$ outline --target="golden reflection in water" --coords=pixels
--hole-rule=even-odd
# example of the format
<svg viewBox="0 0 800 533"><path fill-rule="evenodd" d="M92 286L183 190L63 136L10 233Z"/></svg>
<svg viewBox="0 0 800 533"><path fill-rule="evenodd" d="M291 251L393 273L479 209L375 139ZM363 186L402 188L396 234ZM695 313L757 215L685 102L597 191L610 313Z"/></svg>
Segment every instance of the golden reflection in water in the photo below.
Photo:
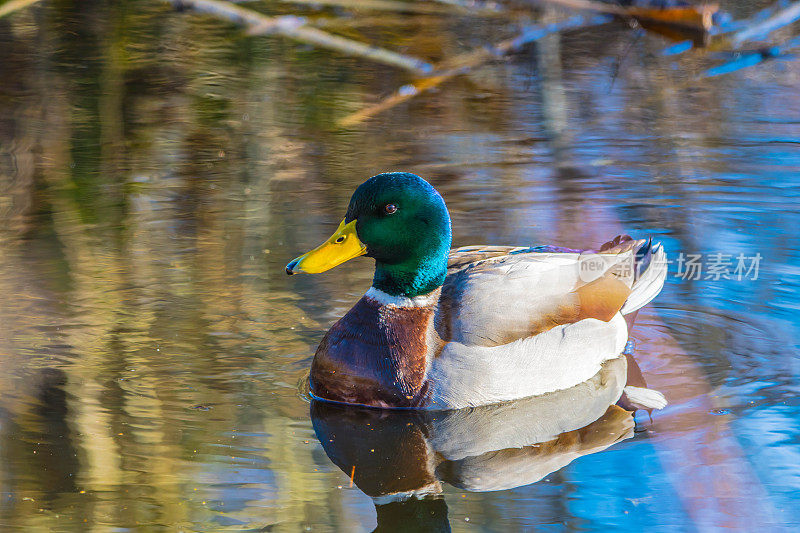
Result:
<svg viewBox="0 0 800 533"><path fill-rule="evenodd" d="M214 117L213 104L224 99L207 94L214 85L191 82L167 102L162 95L141 95L127 86L148 67L139 65L159 46L141 34L139 44L126 51L102 41L87 56L97 78L75 79L55 69L45 81L25 64L19 75L28 76L29 91L12 107L11 158L2 183L2 231L0 235L0 317L4 331L0 338L0 381L4 464L0 477L10 500L3 503L3 522L29 530L51 530L53 526L99 528L112 524L133 527L140 524L189 525L214 519L207 503L215 495L204 477L225 457L246 463L247 453L237 446L237 431L260 434L259 451L281 466L278 476L260 491L247 520L266 523L299 521L326 486L321 478L304 479L312 448L299 446L291 418L302 418L303 404L274 402L278 370L288 361L304 357L313 348L300 332L317 324L293 304L294 296L272 287L263 270L263 249L275 240L264 239L265 228L272 225L269 206L270 179L293 179L298 151L273 130L255 133L262 148L284 169L242 186L235 175L246 170L241 148L226 133L225 119ZM82 48L86 43L54 43L65 35L23 19L44 47L37 54L56 59L62 46ZM179 70L203 50L167 47L160 61ZM241 376L252 373L265 392L244 400L237 393ZM119 119L123 108L134 107L153 123L124 126ZM219 76L235 78L240 74L219 58L213 67ZM243 405L260 413L256 420L241 421ZM236 115L251 113L255 124L264 118L245 103ZM137 15L118 18L116 24L136 26ZM196 29L187 26L175 35L186 42ZM104 39L123 38L113 24Z"/></svg>

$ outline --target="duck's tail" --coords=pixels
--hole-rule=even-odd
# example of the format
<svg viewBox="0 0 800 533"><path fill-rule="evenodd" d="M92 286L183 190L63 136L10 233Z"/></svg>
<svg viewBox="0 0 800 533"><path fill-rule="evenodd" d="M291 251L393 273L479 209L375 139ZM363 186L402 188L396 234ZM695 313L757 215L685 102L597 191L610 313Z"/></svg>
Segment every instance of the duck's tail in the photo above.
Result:
<svg viewBox="0 0 800 533"><path fill-rule="evenodd" d="M635 273L635 280L628 298L621 309L622 315L627 315L640 309L656 297L663 287L667 274L668 265L665 252L661 243L653 243L652 238L645 241L638 241L641 243L635 253L634 263Z"/></svg>
<svg viewBox="0 0 800 533"><path fill-rule="evenodd" d="M660 392L656 390L647 388L628 385L624 387L623 391L625 395L623 402L623 407L629 410L645 409L646 410L658 410L662 409L668 405L666 397Z"/></svg>
<svg viewBox="0 0 800 533"><path fill-rule="evenodd" d="M653 243L652 238L645 240L635 240L626 235L620 235L602 246L600 251L623 252L632 253L633 281L631 292L619 312L625 316L629 331L636 317L636 312L655 298L663 287L667 274L668 264L665 252L661 243ZM645 409L649 413L655 409L662 409L668 404L665 396L659 391L648 388L643 376L633 355L634 341L630 339L623 353L628 361L628 381L619 404L627 410ZM632 271L628 270L628 276Z"/></svg>

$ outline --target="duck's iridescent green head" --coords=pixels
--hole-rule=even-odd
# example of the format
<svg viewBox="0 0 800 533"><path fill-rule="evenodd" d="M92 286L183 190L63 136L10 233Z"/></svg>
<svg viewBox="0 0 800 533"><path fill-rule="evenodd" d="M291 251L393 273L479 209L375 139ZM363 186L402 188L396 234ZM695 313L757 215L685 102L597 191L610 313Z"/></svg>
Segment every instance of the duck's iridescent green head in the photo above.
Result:
<svg viewBox="0 0 800 533"><path fill-rule="evenodd" d="M442 198L432 186L419 176L409 173L395 172L375 175L358 187L351 198L346 215L335 234L321 246L289 263L286 272L290 274L300 271L312 273L322 272L360 255L366 255L375 259L376 267L373 286L389 294L412 297L427 293L441 285L444 280L451 241L451 230L449 214Z"/></svg>

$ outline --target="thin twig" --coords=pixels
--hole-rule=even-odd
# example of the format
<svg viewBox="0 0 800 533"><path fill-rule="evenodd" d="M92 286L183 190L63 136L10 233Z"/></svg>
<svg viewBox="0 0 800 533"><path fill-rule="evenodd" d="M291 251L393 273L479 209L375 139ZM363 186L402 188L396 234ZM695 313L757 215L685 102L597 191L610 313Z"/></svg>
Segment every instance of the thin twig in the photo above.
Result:
<svg viewBox="0 0 800 533"><path fill-rule="evenodd" d="M494 1L472 0L433 0L439 3L462 8L471 11L489 11L500 12L505 10L502 5Z"/></svg>
<svg viewBox="0 0 800 533"><path fill-rule="evenodd" d="M608 92L610 93L613 89L615 82L619 75L622 64L635 45L639 42L645 31L640 30L635 33L633 37L627 45L621 55L617 60L612 71Z"/></svg>
<svg viewBox="0 0 800 533"><path fill-rule="evenodd" d="M426 15L418 15L414 14L407 16L400 17L388 16L377 14L378 15L350 17L315 16L307 18L309 25L322 29L340 31L358 29L364 28L372 30L379 28L392 28L411 27L419 22L419 17Z"/></svg>
<svg viewBox="0 0 800 533"><path fill-rule="evenodd" d="M536 0L537 3L555 5L570 9L571 10L588 11L616 15L621 15L625 14L625 9L621 6L613 4L602 3L589 0Z"/></svg>
<svg viewBox="0 0 800 533"><path fill-rule="evenodd" d="M306 21L302 18L293 16L270 17L249 9L238 6L228 2L217 0L162 0L173 5L177 8L190 9L224 18L234 23L247 27L249 35L280 35L301 42L319 47L397 67L419 75L429 74L432 70L432 65L424 60L328 33L306 25Z"/></svg>
<svg viewBox="0 0 800 533"><path fill-rule="evenodd" d="M600 24L608 22L608 17L601 15L590 16L576 16L564 21L528 27L515 37L501 42L494 46L482 48L461 54L439 64L431 76L416 81L402 87L394 93L381 101L349 115L339 120L338 124L343 127L351 127L361 123L416 96L436 87L458 75L464 74L494 59L501 57L519 49L523 46L559 31Z"/></svg>
<svg viewBox="0 0 800 533"><path fill-rule="evenodd" d="M10 0L0 5L0 18L10 14L18 10L38 2L39 0Z"/></svg>
<svg viewBox="0 0 800 533"><path fill-rule="evenodd" d="M332 6L355 10L384 11L392 11L408 13L427 14L443 14L452 12L454 10L446 6L428 3L411 3L394 0L279 0L283 3L287 3L305 5Z"/></svg>

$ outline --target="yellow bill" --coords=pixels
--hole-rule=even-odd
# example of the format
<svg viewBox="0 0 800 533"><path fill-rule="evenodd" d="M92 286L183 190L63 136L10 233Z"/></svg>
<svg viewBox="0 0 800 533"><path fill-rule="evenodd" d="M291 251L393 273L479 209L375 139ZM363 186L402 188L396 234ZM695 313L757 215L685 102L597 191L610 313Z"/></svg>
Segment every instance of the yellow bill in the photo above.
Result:
<svg viewBox="0 0 800 533"><path fill-rule="evenodd" d="M300 272L311 273L321 273L347 261L366 253L366 247L359 239L356 232L356 219L346 224L343 219L335 233L320 246L293 260L286 267L286 272L290 275Z"/></svg>

